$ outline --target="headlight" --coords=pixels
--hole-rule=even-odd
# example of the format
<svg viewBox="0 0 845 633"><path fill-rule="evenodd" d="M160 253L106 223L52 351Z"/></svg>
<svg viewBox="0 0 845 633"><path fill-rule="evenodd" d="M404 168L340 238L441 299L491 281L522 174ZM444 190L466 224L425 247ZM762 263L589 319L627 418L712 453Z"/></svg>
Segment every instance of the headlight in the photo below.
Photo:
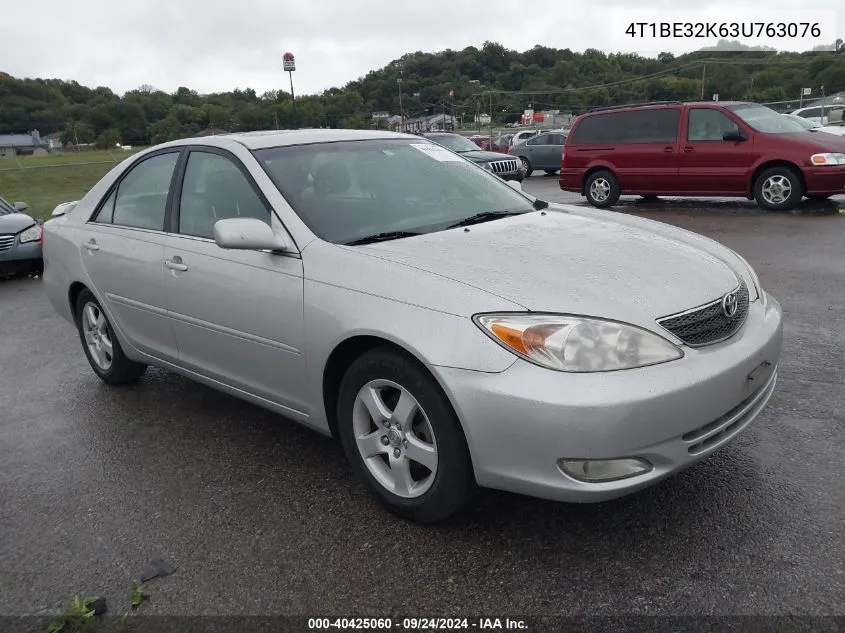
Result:
<svg viewBox="0 0 845 633"><path fill-rule="evenodd" d="M492 172L492 165L489 163L481 163L480 166L484 169L488 171Z"/></svg>
<svg viewBox="0 0 845 633"><path fill-rule="evenodd" d="M495 341L524 359L550 369L567 372L600 372L635 368L667 362L684 357L681 349L669 341L651 332L632 325L595 318L563 315L525 313L507 314L484 314L473 317L476 324Z"/></svg>
<svg viewBox="0 0 845 633"><path fill-rule="evenodd" d="M38 224L36 224L20 233L20 242L23 243L38 241L41 239L42 227Z"/></svg>
<svg viewBox="0 0 845 633"><path fill-rule="evenodd" d="M845 165L845 154L841 153L818 153L820 154L815 154L810 157L810 162L814 165Z"/></svg>
<svg viewBox="0 0 845 633"><path fill-rule="evenodd" d="M743 257L734 251L734 255L744 264L751 279L753 284L756 295L756 298L763 298L763 293L761 284L755 270L752 267ZM753 302L756 299L752 299Z"/></svg>

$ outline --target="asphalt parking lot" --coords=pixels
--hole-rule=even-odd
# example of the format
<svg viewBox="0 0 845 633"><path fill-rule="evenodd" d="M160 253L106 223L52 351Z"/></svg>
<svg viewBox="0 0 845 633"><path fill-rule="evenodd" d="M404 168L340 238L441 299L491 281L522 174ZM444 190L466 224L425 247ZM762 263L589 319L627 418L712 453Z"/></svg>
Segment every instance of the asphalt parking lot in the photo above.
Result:
<svg viewBox="0 0 845 633"><path fill-rule="evenodd" d="M623 201L616 212L636 213L706 234L739 251L755 266L763 284L785 307L785 341L778 388L767 410L745 434L714 457L653 488L621 500L595 505L565 505L486 491L473 509L445 526L423 527L400 521L380 509L353 480L339 444L277 416L164 371L151 370L138 385L120 390L103 386L89 368L73 328L52 311L36 278L0 282L0 615L48 613L77 593L107 596L112 611L128 609L129 585L156 555L178 568L172 575L149 582L146 614L450 615L649 614L845 614L845 480L842 467L845 448L845 213L845 198L787 213L766 214L746 201ZM580 202L578 197L559 191L555 177L534 176L524 188L548 200Z"/></svg>

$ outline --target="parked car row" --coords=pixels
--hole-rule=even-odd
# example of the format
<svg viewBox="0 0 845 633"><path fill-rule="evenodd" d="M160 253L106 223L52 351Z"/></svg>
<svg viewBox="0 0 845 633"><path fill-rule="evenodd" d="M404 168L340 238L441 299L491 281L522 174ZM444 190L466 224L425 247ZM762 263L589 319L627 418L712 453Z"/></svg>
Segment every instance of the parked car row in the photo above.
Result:
<svg viewBox="0 0 845 633"><path fill-rule="evenodd" d="M562 190L580 193L594 206L604 208L614 205L621 195L732 196L754 199L763 210L784 210L794 208L803 198L822 199L845 192L845 138L837 134L819 132L759 104L743 102L702 102L698 103L663 103L640 106L604 108L580 116L574 123L566 140L561 158L560 186Z"/></svg>
<svg viewBox="0 0 845 633"><path fill-rule="evenodd" d="M0 197L0 276L5 276L22 273L40 274L43 266L42 253L43 234L42 225L24 212L29 208L25 202L17 202L13 204Z"/></svg>
<svg viewBox="0 0 845 633"><path fill-rule="evenodd" d="M576 206L550 205L466 160L476 151L442 135L429 138L378 131L322 129L221 135L170 142L138 153L114 168L79 201L58 207L46 225L44 285L53 308L74 326L93 373L110 386L136 382L150 365L159 366L276 412L339 440L355 474L376 498L397 513L425 523L442 520L468 505L480 486L562 501L596 502L628 494L655 483L716 452L748 427L773 395L783 342L780 304L763 290L753 268L733 250L668 224ZM622 131L586 117L571 151L605 162ZM661 127L625 128L657 138ZM676 114L659 114L661 125Z"/></svg>
<svg viewBox="0 0 845 633"><path fill-rule="evenodd" d="M462 135L452 133L436 132L434 133L421 133L422 136L456 153L507 181L513 180L522 181L525 175L519 162L515 159L505 156L498 152L481 151L475 144Z"/></svg>

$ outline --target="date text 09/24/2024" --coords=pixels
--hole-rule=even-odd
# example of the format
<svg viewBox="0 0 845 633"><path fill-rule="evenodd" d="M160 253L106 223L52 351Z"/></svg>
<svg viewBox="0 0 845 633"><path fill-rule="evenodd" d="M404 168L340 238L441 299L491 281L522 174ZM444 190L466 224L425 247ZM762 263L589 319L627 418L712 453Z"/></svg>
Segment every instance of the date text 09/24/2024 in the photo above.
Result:
<svg viewBox="0 0 845 633"><path fill-rule="evenodd" d="M624 33L630 37L651 38L773 38L821 38L821 28L819 22L663 22L630 22Z"/></svg>
<svg viewBox="0 0 845 633"><path fill-rule="evenodd" d="M525 630L529 628L524 620L516 619L491 617L473 618L425 618L408 617L399 619L385 618L308 618L308 630L341 630L420 631L443 630Z"/></svg>

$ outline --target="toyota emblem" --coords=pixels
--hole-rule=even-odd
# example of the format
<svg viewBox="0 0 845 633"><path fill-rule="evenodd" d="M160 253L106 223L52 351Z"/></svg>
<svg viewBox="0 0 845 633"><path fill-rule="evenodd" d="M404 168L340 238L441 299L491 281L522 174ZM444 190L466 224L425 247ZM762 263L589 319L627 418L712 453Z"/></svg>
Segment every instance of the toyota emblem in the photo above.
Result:
<svg viewBox="0 0 845 633"><path fill-rule="evenodd" d="M731 319L736 316L738 309L738 298L736 292L732 292L727 294L723 297L721 306L723 314L728 318Z"/></svg>

